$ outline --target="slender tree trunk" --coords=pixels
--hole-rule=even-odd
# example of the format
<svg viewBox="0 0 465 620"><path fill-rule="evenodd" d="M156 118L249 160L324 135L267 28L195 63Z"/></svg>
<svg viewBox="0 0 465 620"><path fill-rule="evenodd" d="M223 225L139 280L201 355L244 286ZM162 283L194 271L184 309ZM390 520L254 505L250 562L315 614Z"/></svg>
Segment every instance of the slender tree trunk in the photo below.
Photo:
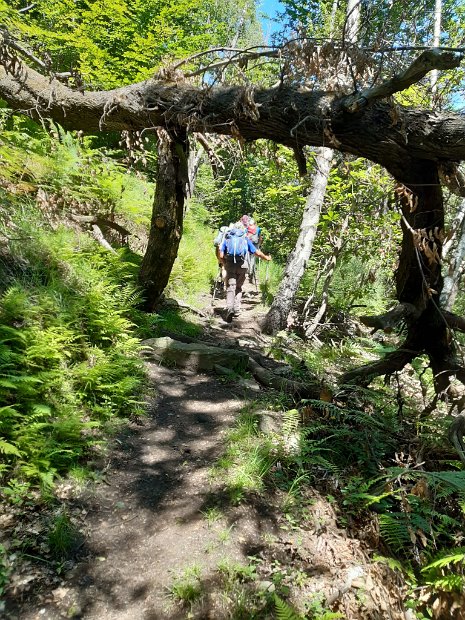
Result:
<svg viewBox="0 0 465 620"><path fill-rule="evenodd" d="M265 320L264 331L273 334L286 327L289 314L308 260L311 254L326 190L333 154L332 149L322 147L317 150L315 160L315 170L310 183L311 188L307 196L298 238L295 246L288 259L284 275L272 304Z"/></svg>
<svg viewBox="0 0 465 620"><path fill-rule="evenodd" d="M144 306L147 311L153 311L157 304L168 282L172 267L176 258L183 228L184 203L187 194L188 178L188 141L185 133L170 134L162 128L159 132L158 153L158 166L155 192L148 245L140 270L139 281L145 293L145 302Z"/></svg>
<svg viewBox="0 0 465 620"><path fill-rule="evenodd" d="M191 148L189 152L188 161L188 195L191 199L194 194L198 171L202 160L203 154L202 147L195 150Z"/></svg>
<svg viewBox="0 0 465 620"><path fill-rule="evenodd" d="M439 47L440 43L441 28L442 14L442 0L435 0L434 21L433 47ZM437 91L438 70L432 70L430 78L431 88L433 95L435 95Z"/></svg>
<svg viewBox="0 0 465 620"><path fill-rule="evenodd" d="M347 215L342 224L338 239L336 241L333 246L333 251L324 282L322 292L322 300L319 309L309 325L305 326L305 335L309 338L313 335L320 322L326 313L329 296L330 287L335 271L337 264L337 260L341 252L343 245L343 239L349 223L349 216Z"/></svg>
<svg viewBox="0 0 465 620"><path fill-rule="evenodd" d="M463 264L465 256L465 200L463 200L459 208L458 215L452 226L454 233L453 238L448 242L444 244L443 258L445 259L449 253L452 243L456 240L456 245L455 250L449 263L448 273L444 278L444 283L441 295L441 306L446 310L451 311L454 304L458 293L460 281L463 274Z"/></svg>
<svg viewBox="0 0 465 620"><path fill-rule="evenodd" d="M288 259L283 279L264 322L264 329L265 333L273 334L287 326L287 321L305 269L311 254L326 190L333 154L332 148L319 147L315 160L315 172L312 178L312 186L307 198L298 239L295 246ZM361 0L348 0L346 14L346 22L344 28L344 37L347 42L352 44L356 43L359 29ZM330 30L333 35L337 4L333 3Z"/></svg>

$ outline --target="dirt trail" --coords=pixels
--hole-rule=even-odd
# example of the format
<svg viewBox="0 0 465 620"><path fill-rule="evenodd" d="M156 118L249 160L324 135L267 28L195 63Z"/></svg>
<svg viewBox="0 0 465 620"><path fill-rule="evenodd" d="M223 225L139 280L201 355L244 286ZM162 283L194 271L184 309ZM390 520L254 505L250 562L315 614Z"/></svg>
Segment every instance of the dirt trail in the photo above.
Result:
<svg viewBox="0 0 465 620"><path fill-rule="evenodd" d="M61 583L54 582L49 592L40 592L21 604L21 610L8 615L13 620L57 620L64 617L88 620L178 620L192 618L199 620L275 618L273 591L278 586L281 592L298 590L300 600L321 602L322 592L347 619L404 620L397 578L387 567L370 562L368 547L338 527L335 509L314 490L309 488L298 515L287 516L279 493L250 497L238 506L232 505L221 483L210 472L225 448L224 436L250 398L256 396L231 383L224 383L218 377L147 363L147 369L157 393L148 416L141 424L132 423L115 443L108 462L104 481L73 502L73 514L80 514L84 538L75 564L63 567ZM205 338L259 350L266 340L258 333L257 295L249 287L240 319L229 325L222 320L220 311L205 327ZM173 598L173 586L186 571L197 571L194 581L202 588L202 595L193 607ZM218 569L224 560L254 567L247 576L232 576ZM364 611L359 611L361 599L356 588L362 588ZM218 309L224 305L220 299L216 305Z"/></svg>
<svg viewBox="0 0 465 620"><path fill-rule="evenodd" d="M210 470L222 452L224 434L233 423L248 397L244 390L222 382L216 377L147 363L147 369L157 393L148 418L140 425L132 424L124 436L117 440L103 483L90 495L80 500L78 507L85 516L83 521L86 537L79 563L66 573L60 586L42 599L42 603L12 616L22 620L41 618L76 617L111 620L185 618L186 611L173 604L169 596L169 586L188 566L201 565L204 579L224 557L242 562L254 551L265 533L275 530L272 520L263 505L231 508L218 521L210 522L205 516L211 508L223 508L223 490L211 479ZM248 338L252 346L256 345L257 328L252 290L248 292L241 318L228 325L217 314L209 328L209 335L233 342L238 338ZM205 609L201 617L219 617L219 610Z"/></svg>

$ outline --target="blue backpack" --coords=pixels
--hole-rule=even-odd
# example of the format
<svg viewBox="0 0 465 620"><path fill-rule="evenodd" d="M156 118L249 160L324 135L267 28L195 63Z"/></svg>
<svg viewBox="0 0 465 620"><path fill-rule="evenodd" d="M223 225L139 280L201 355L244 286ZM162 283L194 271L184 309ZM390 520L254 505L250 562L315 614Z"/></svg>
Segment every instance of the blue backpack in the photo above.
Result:
<svg viewBox="0 0 465 620"><path fill-rule="evenodd" d="M233 229L227 233L225 237L225 250L227 258L234 261L234 263L242 264L244 261L248 253L248 242L246 232L245 230Z"/></svg>

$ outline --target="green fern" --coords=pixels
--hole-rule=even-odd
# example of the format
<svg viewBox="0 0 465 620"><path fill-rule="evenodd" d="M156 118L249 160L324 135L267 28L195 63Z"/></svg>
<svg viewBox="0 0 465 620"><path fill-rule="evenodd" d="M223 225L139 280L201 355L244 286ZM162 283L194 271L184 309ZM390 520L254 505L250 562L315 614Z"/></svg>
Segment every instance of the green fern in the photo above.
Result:
<svg viewBox="0 0 465 620"><path fill-rule="evenodd" d="M1 453L8 456L9 455L18 456L16 457L21 457L21 453L16 446L10 443L0 439L0 453Z"/></svg>
<svg viewBox="0 0 465 620"><path fill-rule="evenodd" d="M274 598L276 614L276 620L304 620L303 616L299 615L295 610L278 596L275 594Z"/></svg>
<svg viewBox="0 0 465 620"><path fill-rule="evenodd" d="M465 547L460 547L462 548L455 549L453 553L448 550L444 552L422 569L422 572L427 572L432 569L444 568L454 564L463 563L465 564Z"/></svg>
<svg viewBox="0 0 465 620"><path fill-rule="evenodd" d="M425 583L433 588L437 591L452 591L463 592L465 588L465 578L464 574L465 568L465 546L454 550L447 549L438 554L435 559L427 564L421 571L425 578Z"/></svg>
<svg viewBox="0 0 465 620"><path fill-rule="evenodd" d="M291 435L295 434L298 430L300 425L300 415L298 409L291 409L283 413L282 432L286 435Z"/></svg>

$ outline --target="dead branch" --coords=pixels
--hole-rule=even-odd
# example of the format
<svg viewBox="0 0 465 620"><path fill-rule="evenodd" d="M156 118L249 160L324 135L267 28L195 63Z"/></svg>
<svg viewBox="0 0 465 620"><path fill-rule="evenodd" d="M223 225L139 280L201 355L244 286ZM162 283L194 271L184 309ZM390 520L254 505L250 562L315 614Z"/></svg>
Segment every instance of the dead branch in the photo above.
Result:
<svg viewBox="0 0 465 620"><path fill-rule="evenodd" d="M100 227L102 226L113 229L120 233L122 237L126 238L131 235L131 232L124 227L117 223L112 221L105 218L100 217L91 215L87 215L71 214L70 217L73 220L79 223L95 224Z"/></svg>
<svg viewBox="0 0 465 620"><path fill-rule="evenodd" d="M432 70L445 70L459 67L464 57L464 52L454 52L444 51L437 48L433 48L425 51L417 58L400 74L380 84L370 88L365 89L360 92L346 98L344 102L344 109L352 113L356 112L373 100L390 97L395 93L403 90L416 83Z"/></svg>
<svg viewBox="0 0 465 620"><path fill-rule="evenodd" d="M92 233L94 237L100 244L103 247L113 253L116 254L116 252L112 246L110 244L105 238L101 230L98 225L94 224L92 224Z"/></svg>

